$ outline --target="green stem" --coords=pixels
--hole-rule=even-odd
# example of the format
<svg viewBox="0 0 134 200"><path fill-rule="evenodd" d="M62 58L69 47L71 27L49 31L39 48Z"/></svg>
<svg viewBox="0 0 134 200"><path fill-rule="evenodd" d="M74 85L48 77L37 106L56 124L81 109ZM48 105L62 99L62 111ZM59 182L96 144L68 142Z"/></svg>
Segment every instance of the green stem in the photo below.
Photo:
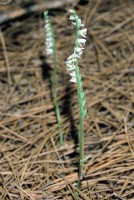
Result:
<svg viewBox="0 0 134 200"><path fill-rule="evenodd" d="M54 69L52 75L52 89L54 101L56 115L59 131L60 141L60 145L63 145L63 135L61 125L60 113L58 100L56 90L56 79L57 69L56 54L55 40L53 36L53 55L54 65Z"/></svg>
<svg viewBox="0 0 134 200"><path fill-rule="evenodd" d="M54 102L55 109L57 121L59 130L60 140L60 145L63 145L63 135L61 125L60 113L58 101L56 90L56 79L57 69L56 54L55 40L51 24L49 21L48 12L47 10L45 13L44 11L44 15L46 22L47 26L46 29L48 29L47 34L51 37L49 38L48 36L48 40L50 43L49 45L51 46L53 54L54 67L52 75L52 91ZM49 46L48 49L50 48Z"/></svg>
<svg viewBox="0 0 134 200"><path fill-rule="evenodd" d="M83 115L83 109L81 95L80 96L81 92L81 83L79 81L79 72L78 63L76 63L76 69L75 67L76 72L77 88L78 97L79 111L79 172L78 185L78 189L80 189L81 181L82 174L83 168L83 161L84 155L83 140L83 120L84 122Z"/></svg>
<svg viewBox="0 0 134 200"><path fill-rule="evenodd" d="M78 61L76 61L75 64L76 79L77 83L77 90L78 96L79 112L79 170L78 185L77 185L79 190L81 185L81 180L83 169L83 160L84 156L83 139L83 120L84 122L83 113L83 109L81 95L81 91L83 90L79 71ZM79 45L78 43L79 37L79 30L80 28L78 22L78 16L74 16L76 17L76 36L75 47L76 49Z"/></svg>

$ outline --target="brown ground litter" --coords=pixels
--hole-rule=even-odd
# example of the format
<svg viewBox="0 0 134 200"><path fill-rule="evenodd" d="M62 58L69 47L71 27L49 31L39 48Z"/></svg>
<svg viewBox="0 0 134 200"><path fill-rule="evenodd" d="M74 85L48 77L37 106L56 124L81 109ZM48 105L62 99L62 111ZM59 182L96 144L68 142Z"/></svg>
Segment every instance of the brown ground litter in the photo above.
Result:
<svg viewBox="0 0 134 200"><path fill-rule="evenodd" d="M134 11L134 0L102 0L66 1L64 5L59 1L44 1L44 6L41 10L42 1L17 0L5 1L0 2L1 29L0 34L0 200L14 200L18 199L31 200L47 200L62 199L67 200L76 199L75 195L77 190L78 166L78 156L79 146L77 142L79 113L77 105L77 97L75 85L69 82L69 76L66 71L65 61L72 51L75 35L75 30L68 18L68 9L75 7L80 18L84 19L85 26L88 28L87 41L83 56L79 63L80 69L82 75L85 94L87 101L88 114L85 120L84 133L84 149L85 155L90 157L84 162L84 176L82 183L79 199L90 200L134 200ZM50 14L56 39L58 63L57 88L58 96L60 103L62 123L62 127L64 135L64 147L59 147L59 136L54 107L51 92L51 77L53 65L51 58L46 55L44 42L45 40L44 22L42 13L48 4L51 9ZM17 11L28 8L26 14L16 15ZM32 5L37 8L34 12L29 12ZM55 8L53 2L59 3ZM12 13L12 19L7 13ZM4 22L2 16L7 16Z"/></svg>

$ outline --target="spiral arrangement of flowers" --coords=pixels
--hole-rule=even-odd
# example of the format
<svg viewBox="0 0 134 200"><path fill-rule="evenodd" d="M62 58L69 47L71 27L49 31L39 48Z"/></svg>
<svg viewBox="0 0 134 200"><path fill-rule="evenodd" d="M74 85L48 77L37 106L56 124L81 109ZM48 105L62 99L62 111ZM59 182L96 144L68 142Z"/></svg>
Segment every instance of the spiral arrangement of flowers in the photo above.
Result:
<svg viewBox="0 0 134 200"><path fill-rule="evenodd" d="M67 67L66 65L66 67L69 72L70 76L71 76L71 80L69 81L74 82L76 83L76 77L75 64L78 59L81 58L86 40L85 37L86 39L86 35L87 29L85 28L80 29L82 28L80 27L84 27L84 23L83 25L80 18L79 20L79 18L74 10L69 10L71 14L69 19L70 19L75 26L76 28L76 39L74 49L74 51L72 55L68 57L67 61L66 62Z"/></svg>
<svg viewBox="0 0 134 200"><path fill-rule="evenodd" d="M81 107L80 112L80 114L84 117L86 116L87 110L85 107L85 103L86 103L84 92L83 90L81 76L79 72L78 61L78 59L80 59L83 52L84 46L86 42L86 34L87 30L88 29L84 28L84 24L82 24L81 20L78 16L74 10L69 10L70 12L70 18L69 18L72 22L74 26L75 24L76 30L76 37L73 54L67 58L66 65L67 72L68 70L71 77L71 80L69 81L76 83L77 85L78 96Z"/></svg>
<svg viewBox="0 0 134 200"><path fill-rule="evenodd" d="M50 21L48 15L48 11L46 11L44 12L45 22L45 26L44 26L46 34L46 39L45 43L46 47L46 52L49 56L49 54L53 54L53 43L54 41L53 40L54 38L52 29Z"/></svg>
<svg viewBox="0 0 134 200"><path fill-rule="evenodd" d="M78 16L74 10L69 10L70 12L70 18L69 18L75 26L76 30L76 36L73 54L67 58L66 64L67 72L68 70L71 77L71 80L69 81L76 83L77 87L78 98L79 108L79 149L80 147L79 154L79 171L78 188L80 188L82 177L83 179L83 169L84 151L84 140L83 127L84 119L86 115L87 111L87 108L85 107L86 103L86 101L82 85L81 75L80 75L78 63L78 59L81 58L86 40L86 35L87 29L82 27L84 27L84 26Z"/></svg>
<svg viewBox="0 0 134 200"><path fill-rule="evenodd" d="M84 46L86 42L86 34L87 30L82 23L78 16L74 10L69 10L70 12L70 18L69 18L75 26L76 30L76 36L74 48L72 55L69 56L66 62L66 67L71 77L70 81L76 83L77 87L78 98L79 110L79 145L80 149L79 156L79 171L78 188L80 188L81 182L81 180L83 176L83 168L84 154L83 127L84 119L86 115L87 111L86 106L86 101L82 85L82 81L80 72L79 71L78 60L80 59L83 52ZM52 88L56 113L59 130L60 136L60 143L62 146L63 142L63 135L61 127L60 113L59 109L58 100L56 92L56 75L57 69L56 56L56 52L55 41L51 24L49 20L48 14L47 10L44 14L45 19L46 23L45 27L46 33L46 50L47 54L51 54L53 55L54 67L52 79Z"/></svg>
<svg viewBox="0 0 134 200"><path fill-rule="evenodd" d="M49 19L48 12L49 11L45 11L44 14L45 22L45 26L44 26L46 34L46 42L45 40L46 48L46 52L48 55L52 54L53 58L53 62L54 66L52 76L52 89L53 99L55 107L56 116L59 130L60 142L61 145L63 145L63 136L61 124L60 112L58 99L56 89L56 84L57 68L57 63L56 48L54 34L52 28L52 26Z"/></svg>

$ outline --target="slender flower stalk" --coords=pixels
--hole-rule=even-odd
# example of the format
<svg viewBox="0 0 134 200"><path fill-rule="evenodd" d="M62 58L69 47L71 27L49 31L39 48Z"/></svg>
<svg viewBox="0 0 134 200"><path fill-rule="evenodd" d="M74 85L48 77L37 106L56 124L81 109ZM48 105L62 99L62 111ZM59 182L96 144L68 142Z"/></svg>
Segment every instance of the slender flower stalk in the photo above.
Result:
<svg viewBox="0 0 134 200"><path fill-rule="evenodd" d="M46 23L44 27L46 32L46 43L45 41L46 47L46 51L48 55L52 54L53 55L54 67L52 77L52 90L54 101L55 108L56 112L57 121L59 130L60 138L60 145L63 145L63 135L61 125L60 113L58 100L56 90L56 80L57 68L56 53L55 40L52 27L48 16L48 11L45 11L44 13L45 23Z"/></svg>
<svg viewBox="0 0 134 200"><path fill-rule="evenodd" d="M79 120L79 144L80 148L79 159L79 175L78 184L78 188L80 188L81 182L81 180L83 176L83 165L84 157L83 132L83 126L85 115L86 117L87 110L85 107L86 102L82 85L81 75L80 74L78 64L78 59L81 58L86 40L86 35L87 29L85 28L81 28L84 27L84 26L78 16L74 10L69 10L70 12L70 18L69 18L75 26L76 30L76 37L73 54L70 56L69 57L66 62L66 67L71 77L71 80L69 81L76 83L77 85L78 100L79 108L79 115L80 113Z"/></svg>

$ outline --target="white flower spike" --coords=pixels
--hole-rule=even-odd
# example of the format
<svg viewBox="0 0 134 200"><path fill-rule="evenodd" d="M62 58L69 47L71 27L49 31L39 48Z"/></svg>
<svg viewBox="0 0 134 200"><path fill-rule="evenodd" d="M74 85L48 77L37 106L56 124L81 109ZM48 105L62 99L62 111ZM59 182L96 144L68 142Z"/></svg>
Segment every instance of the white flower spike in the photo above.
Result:
<svg viewBox="0 0 134 200"><path fill-rule="evenodd" d="M53 34L51 25L49 21L48 15L48 11L44 12L44 14L46 23L44 27L45 28L46 36L46 43L45 41L46 47L46 52L48 55L53 54Z"/></svg>
<svg viewBox="0 0 134 200"><path fill-rule="evenodd" d="M69 81L74 82L76 83L76 79L75 62L79 59L77 58L81 58L80 56L82 55L84 47L83 49L83 46L85 45L86 39L85 40L86 36L87 29L85 28L81 29L79 29L85 25L83 23L82 25L81 19L79 19L74 10L69 10L70 14L70 18L69 18L72 22L77 28L78 30L79 28L78 32L77 45L75 45L73 54L70 56L68 58L66 62L67 67L66 67L69 72L70 76L71 76L71 80Z"/></svg>
<svg viewBox="0 0 134 200"><path fill-rule="evenodd" d="M80 189L81 183L81 175L83 172L83 167L84 153L83 148L84 150L83 143L84 145L83 130L83 125L84 119L86 115L87 111L86 106L86 101L82 85L82 81L81 76L79 71L78 60L81 56L83 51L86 40L86 35L87 29L85 28L80 28L84 26L78 16L75 12L74 10L70 10L70 18L69 18L75 26L76 28L76 37L74 49L73 54L70 56L69 57L66 62L67 67L66 67L69 72L71 79L70 81L76 83L78 96L79 112L80 117L79 118L79 153L79 174L78 185L78 189Z"/></svg>
<svg viewBox="0 0 134 200"><path fill-rule="evenodd" d="M53 100L55 108L56 117L59 131L60 143L60 145L63 145L63 135L61 123L60 114L59 104L57 96L56 85L57 81L56 77L57 73L57 59L56 48L54 35L52 26L50 21L49 20L48 11L45 11L44 14L45 24L44 29L45 27L46 37L46 43L45 41L46 46L46 50L47 54L52 54L53 60L53 64L54 66L52 76L52 92Z"/></svg>

